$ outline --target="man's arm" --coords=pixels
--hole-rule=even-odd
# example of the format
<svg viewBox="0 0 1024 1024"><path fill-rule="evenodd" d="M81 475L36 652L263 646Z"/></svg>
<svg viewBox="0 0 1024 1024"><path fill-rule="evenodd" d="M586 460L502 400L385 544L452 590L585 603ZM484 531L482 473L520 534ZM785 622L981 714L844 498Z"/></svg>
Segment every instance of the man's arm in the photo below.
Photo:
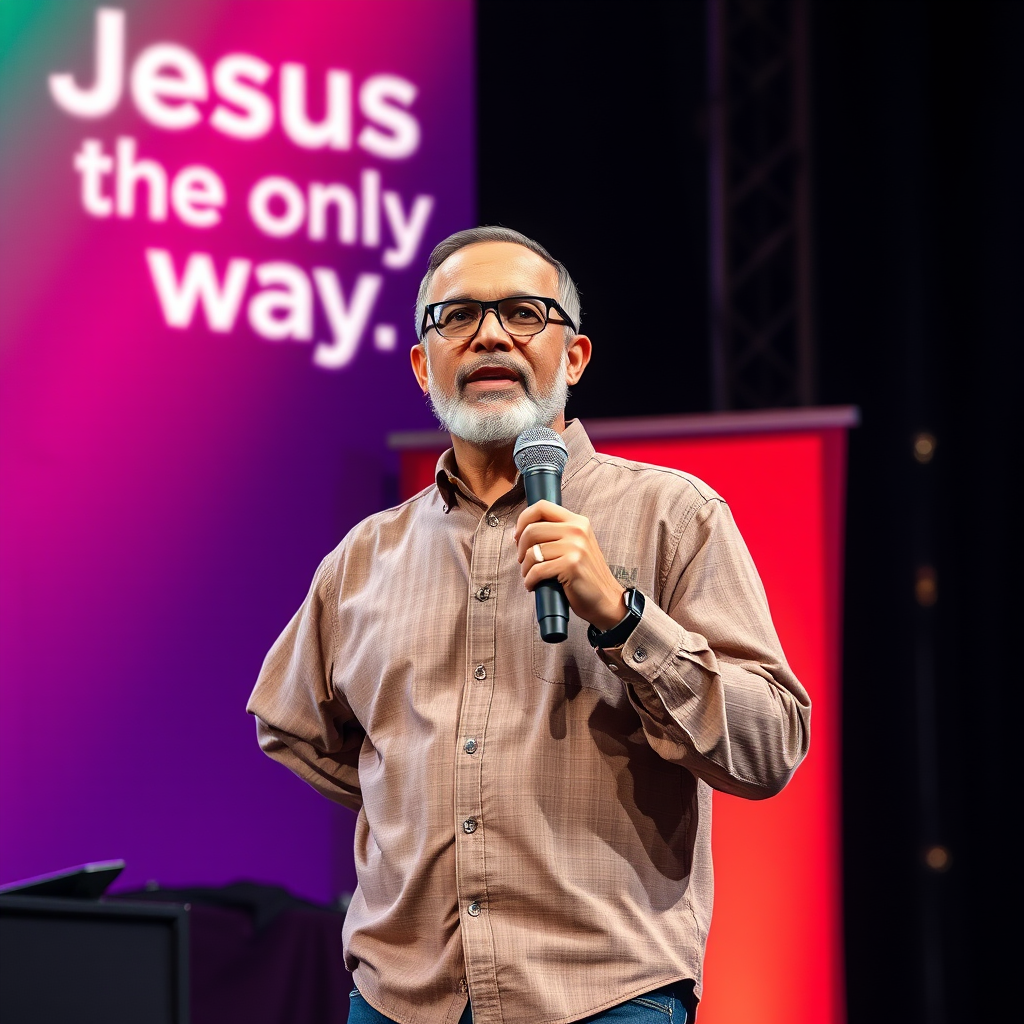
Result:
<svg viewBox="0 0 1024 1024"><path fill-rule="evenodd" d="M329 798L356 810L362 805L358 776L358 757L365 734L332 682L337 610L335 567L337 555L332 553L318 568L306 599L267 655L246 709L257 718L257 731L261 748Z"/></svg>
<svg viewBox="0 0 1024 1024"><path fill-rule="evenodd" d="M717 789L750 798L764 798L780 791L808 750L810 699L788 666L773 626L761 582L727 505L717 498L704 502L689 521L662 576L661 608L649 594L641 620L623 646L599 652L601 659L621 679L653 749L665 759L682 765ZM609 628L607 568L587 519L541 501L520 516L517 534L526 585L531 589L540 578L558 577L575 612L601 629ZM530 548L541 540L544 562L537 562ZM616 621L625 614L618 582Z"/></svg>

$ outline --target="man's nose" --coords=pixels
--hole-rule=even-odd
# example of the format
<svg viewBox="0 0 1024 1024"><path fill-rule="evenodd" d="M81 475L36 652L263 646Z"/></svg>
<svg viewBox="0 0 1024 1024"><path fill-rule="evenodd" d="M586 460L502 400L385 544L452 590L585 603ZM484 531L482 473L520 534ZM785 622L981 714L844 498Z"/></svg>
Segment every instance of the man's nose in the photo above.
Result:
<svg viewBox="0 0 1024 1024"><path fill-rule="evenodd" d="M510 349L513 347L512 340L502 325L497 310L493 309L486 309L483 314L479 328L473 339L473 349L480 351L488 351L496 349ZM493 313L493 317L488 315Z"/></svg>

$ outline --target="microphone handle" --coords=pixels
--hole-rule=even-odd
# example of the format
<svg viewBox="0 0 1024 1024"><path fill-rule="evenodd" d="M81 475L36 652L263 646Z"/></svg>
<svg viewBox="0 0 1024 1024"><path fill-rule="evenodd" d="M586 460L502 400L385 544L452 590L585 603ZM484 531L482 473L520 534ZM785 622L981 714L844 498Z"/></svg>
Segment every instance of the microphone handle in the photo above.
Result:
<svg viewBox="0 0 1024 1024"><path fill-rule="evenodd" d="M546 643L561 643L567 639L569 606L562 587L556 578L540 581L535 590L536 613L541 637ZM561 506L561 473L543 465L523 472L523 480L528 506L544 499Z"/></svg>

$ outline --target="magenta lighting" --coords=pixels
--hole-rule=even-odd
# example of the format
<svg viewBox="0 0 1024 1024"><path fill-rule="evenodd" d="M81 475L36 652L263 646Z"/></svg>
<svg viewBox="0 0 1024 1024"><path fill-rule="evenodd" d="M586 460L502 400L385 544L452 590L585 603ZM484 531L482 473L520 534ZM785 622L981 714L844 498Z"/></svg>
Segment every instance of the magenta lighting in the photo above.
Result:
<svg viewBox="0 0 1024 1024"><path fill-rule="evenodd" d="M81 863L124 858L123 886L269 881L322 901L352 888L350 819L261 755L245 705L264 654L303 595L317 563L355 522L396 496L386 434L433 424L409 368L415 290L427 255L439 238L475 222L473 6L468 0L261 0L151 0L104 6L44 0L10 5L0 28L4 130L0 192L0 686L0 883Z"/></svg>

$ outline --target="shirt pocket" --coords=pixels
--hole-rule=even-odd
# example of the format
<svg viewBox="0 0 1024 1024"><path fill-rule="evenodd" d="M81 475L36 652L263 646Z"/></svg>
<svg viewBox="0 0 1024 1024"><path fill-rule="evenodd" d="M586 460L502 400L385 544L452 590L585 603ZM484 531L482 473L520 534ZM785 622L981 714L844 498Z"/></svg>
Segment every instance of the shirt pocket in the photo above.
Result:
<svg viewBox="0 0 1024 1024"><path fill-rule="evenodd" d="M571 688L582 687L600 691L608 702L616 705L626 700L622 685L612 672L601 661L587 639L588 623L578 617L574 613L570 613L567 639L559 644L548 644L541 639L537 625L533 623L533 673L536 678L550 684Z"/></svg>

